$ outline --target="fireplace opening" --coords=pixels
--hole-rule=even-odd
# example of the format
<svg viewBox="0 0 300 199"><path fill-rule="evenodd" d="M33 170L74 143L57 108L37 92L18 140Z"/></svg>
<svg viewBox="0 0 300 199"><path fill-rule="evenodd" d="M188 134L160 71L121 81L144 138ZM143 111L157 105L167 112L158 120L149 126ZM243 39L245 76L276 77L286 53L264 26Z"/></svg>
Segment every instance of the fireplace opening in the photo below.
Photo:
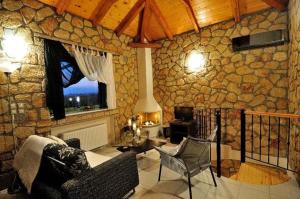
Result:
<svg viewBox="0 0 300 199"><path fill-rule="evenodd" d="M138 113L139 117L139 124L143 127L147 127L160 125L161 123L161 117L160 112L152 112L148 113Z"/></svg>

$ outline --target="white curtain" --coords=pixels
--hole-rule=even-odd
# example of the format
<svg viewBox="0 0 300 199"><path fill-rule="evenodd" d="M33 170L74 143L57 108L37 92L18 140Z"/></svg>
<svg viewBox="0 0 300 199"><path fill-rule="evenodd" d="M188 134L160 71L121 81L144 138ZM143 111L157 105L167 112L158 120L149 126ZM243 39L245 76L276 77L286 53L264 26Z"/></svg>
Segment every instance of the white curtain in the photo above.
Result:
<svg viewBox="0 0 300 199"><path fill-rule="evenodd" d="M109 109L113 109L116 108L116 98L115 85L113 67L113 63L112 59L113 57L111 53L107 53L107 56L103 55L100 55L100 53L92 50L87 50L85 51L76 46L73 45L73 49L75 58L78 64L81 71L84 75L86 77L90 80L92 81L96 81L107 84L107 104Z"/></svg>

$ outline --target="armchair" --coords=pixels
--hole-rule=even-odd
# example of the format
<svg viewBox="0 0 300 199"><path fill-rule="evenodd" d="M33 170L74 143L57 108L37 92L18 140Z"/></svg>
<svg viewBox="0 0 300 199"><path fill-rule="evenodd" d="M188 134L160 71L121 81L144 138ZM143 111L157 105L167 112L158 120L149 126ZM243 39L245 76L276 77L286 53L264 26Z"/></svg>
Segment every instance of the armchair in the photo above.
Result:
<svg viewBox="0 0 300 199"><path fill-rule="evenodd" d="M178 145L176 149L172 151L167 151L161 148L155 147L155 148L160 154L160 160L161 158L159 173L158 181L160 181L162 166L164 166L188 178L189 191L190 199L192 199L191 182L190 178L209 168L213 179L214 185L217 186L213 172L211 166L210 151L211 147L210 146L212 141L213 141L216 134L216 128L206 141L205 140L189 137L185 140L179 145Z"/></svg>
<svg viewBox="0 0 300 199"><path fill-rule="evenodd" d="M135 191L135 187L139 184L138 169L137 170L136 154L132 152L125 152L85 172L78 176L68 180L59 186L57 180L52 174L52 167L49 167L51 161L55 161L59 165L59 161L47 156L43 156L41 166L37 177L33 184L31 195L31 198L56 199L88 199L101 198L105 199L110 198L129 198ZM75 138L66 141L69 147L80 148L80 140ZM62 162L60 166L64 166Z"/></svg>

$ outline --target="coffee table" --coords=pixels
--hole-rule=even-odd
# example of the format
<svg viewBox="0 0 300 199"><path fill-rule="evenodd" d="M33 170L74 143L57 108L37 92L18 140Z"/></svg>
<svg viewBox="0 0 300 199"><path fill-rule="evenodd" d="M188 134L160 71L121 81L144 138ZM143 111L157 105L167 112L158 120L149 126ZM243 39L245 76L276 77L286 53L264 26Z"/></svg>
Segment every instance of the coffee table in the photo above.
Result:
<svg viewBox="0 0 300 199"><path fill-rule="evenodd" d="M154 146L159 147L160 147L166 144L167 142L162 140L156 139L146 138L145 141L140 144L125 144L115 145L116 148L117 146L117 150L121 152L132 151L136 152L137 154L141 153L145 153L150 150L154 148Z"/></svg>

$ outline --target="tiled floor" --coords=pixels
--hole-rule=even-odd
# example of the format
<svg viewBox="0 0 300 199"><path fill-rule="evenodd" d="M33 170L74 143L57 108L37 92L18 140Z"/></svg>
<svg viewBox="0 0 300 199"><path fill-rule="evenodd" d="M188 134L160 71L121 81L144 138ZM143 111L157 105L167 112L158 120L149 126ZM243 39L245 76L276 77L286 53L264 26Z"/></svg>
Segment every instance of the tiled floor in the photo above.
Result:
<svg viewBox="0 0 300 199"><path fill-rule="evenodd" d="M193 198L198 199L250 199L300 199L300 189L293 175L290 175L292 179L285 183L278 185L267 186L263 185L255 185L243 183L223 177L217 179L218 187L214 187L210 173L208 170L192 178L193 188L192 186ZM189 198L188 186L185 178L170 170L163 167L161 181L158 183L159 159L159 155L154 149L144 154L137 155L138 161L140 184L136 189L136 193L131 197L135 199L148 199L157 198L162 199L185 198ZM113 156L119 153L113 148L105 148L96 152L105 155Z"/></svg>
<svg viewBox="0 0 300 199"><path fill-rule="evenodd" d="M266 199L300 199L300 189L292 174L291 176L291 180L283 184L270 186L246 184L223 177L217 179L218 187L214 187L209 171L206 171L192 178L192 183L193 185L192 190L194 199ZM157 182L159 166L159 155L156 151L152 150L144 154L137 155L138 161L140 184L136 189L136 193L130 198L135 199L151 199L155 198L160 199L168 199L189 198L188 187L186 179L168 169L163 167L161 182ZM112 157L120 153L114 148L108 147L96 151L100 154ZM0 199L24 199L20 196L9 196L3 192L0 192Z"/></svg>

